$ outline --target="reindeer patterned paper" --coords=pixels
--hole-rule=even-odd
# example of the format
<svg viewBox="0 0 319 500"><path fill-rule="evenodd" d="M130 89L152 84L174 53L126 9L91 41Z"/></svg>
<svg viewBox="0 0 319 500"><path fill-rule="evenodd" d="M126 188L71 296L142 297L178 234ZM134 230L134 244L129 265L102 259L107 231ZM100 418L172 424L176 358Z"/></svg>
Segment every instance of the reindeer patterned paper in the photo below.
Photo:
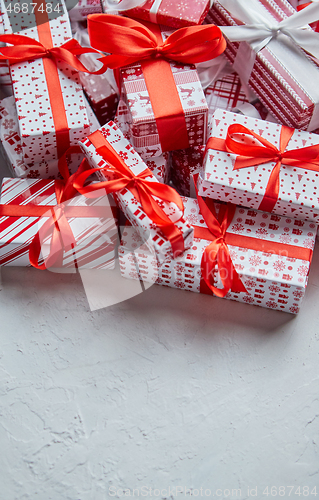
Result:
<svg viewBox="0 0 319 500"><path fill-rule="evenodd" d="M159 182L167 184L169 182L170 164L170 160L169 153L166 152L159 156L144 159L142 154L140 155L148 167L152 172ZM129 137L130 137L128 124L126 120L126 115L123 109L123 101L120 101L114 120L114 122L121 131L125 138L129 141Z"/></svg>
<svg viewBox="0 0 319 500"><path fill-rule="evenodd" d="M230 153L208 149L199 179L198 186L200 195L252 208L258 208L263 198L270 175L276 163L268 163L254 167L233 170L236 155ZM280 187L278 200L272 212L282 215L317 222L319 218L319 196L318 189L319 172L282 164L280 172ZM228 127L232 124L242 124L268 140L278 148L281 129L281 125L251 118L221 110L217 110L214 114L210 136L222 139L226 138ZM287 150L295 149L319 144L319 135L298 130L295 131L288 145Z"/></svg>
<svg viewBox="0 0 319 500"><path fill-rule="evenodd" d="M260 239L262 241L281 243L283 248L281 255L277 255L235 246L229 246L232 261L247 291L238 293L230 291L225 298L291 313L297 314L307 285L310 262L296 258L286 257L285 247L291 245L303 248L313 249L317 227L314 223L296 220L262 212L237 207L232 223L229 227L228 232ZM122 276L195 292L200 292L201 274L201 261L204 250L211 242L203 239L195 238L193 245L184 255L173 260L168 258L160 267L143 243L134 228L127 226L123 234L123 238L119 250L120 264ZM197 199L183 198L186 220L194 226L207 227L200 213ZM222 288L219 275L216 271L215 278L217 287Z"/></svg>
<svg viewBox="0 0 319 500"><path fill-rule="evenodd" d="M58 160L52 160L45 155L39 163L26 164L23 159L23 156L16 108L13 95L0 101L0 139L2 147L2 153L11 172L14 177L25 178L31 178L54 179L60 177L58 166ZM81 154L73 154L66 158L70 173L75 173L83 157ZM92 132L97 129L99 125L88 103L86 102L87 113L90 125L90 131Z"/></svg>
<svg viewBox="0 0 319 500"><path fill-rule="evenodd" d="M67 218L76 241L75 249L66 251L63 256L63 267L70 268L113 269L115 264L115 246L117 242L117 227L115 219L110 214L110 209L107 196L103 195L98 198L89 201L84 196L80 195L64 203L65 205L78 206L96 206L105 207L105 218ZM34 236L48 218L43 216L39 219L38 217L0 217L0 266L30 266L29 257L29 246ZM22 205L41 205L55 206L57 202L55 192L54 181L38 179L17 179L3 178L0 202L7 205L13 204ZM42 247L43 255L47 256L49 252L49 240L44 240Z"/></svg>
<svg viewBox="0 0 319 500"><path fill-rule="evenodd" d="M162 154L162 148L160 142L155 118L142 70L141 65L137 63L125 67L120 70L121 80L121 104L123 107L123 112L127 118L130 136L130 141L137 152L145 158L154 156L158 156ZM180 100L184 111L189 143L190 147L202 145L206 143L206 133L208 114L208 108L202 88L195 66L187 65L175 62L171 62L170 64ZM161 31L164 39L173 31Z"/></svg>
<svg viewBox="0 0 319 500"><path fill-rule="evenodd" d="M138 18L155 23L177 28L194 25L202 24L208 11L210 2L206 0L161 0L155 14L153 11L156 0L147 0L139 7L126 11L125 15Z"/></svg>
<svg viewBox="0 0 319 500"><path fill-rule="evenodd" d="M145 213L140 203L129 190L123 189L113 195L116 202L132 225L138 228L140 233L155 251L158 259L162 261L171 254L171 244L161 231ZM119 155L134 174L138 175L146 169L146 165L130 144L125 138L120 130L114 122L110 122L99 129L107 141ZM185 249L187 249L192 245L193 239L193 228L186 222L177 206L173 203L167 203L154 197L158 204L169 217L183 236ZM106 162L97 152L89 137L80 143L82 149L88 161L92 168L102 168L107 166ZM146 179L154 182L158 182L153 174ZM100 175L101 180L110 180L105 178L104 174L102 171Z"/></svg>
<svg viewBox="0 0 319 500"><path fill-rule="evenodd" d="M25 163L37 163L42 161L44 157L50 156L51 160L59 158L56 143L56 134L49 94L48 83L45 78L43 58L11 65L10 69L19 122L19 133L22 142L23 158ZM77 73L60 60L57 64L69 134L70 144L73 145L86 136L89 131L89 125L83 93ZM50 29L54 47L61 45L72 37L68 15L62 0L60 0L60 6L64 8L64 14L50 21ZM26 27L19 33L39 41L39 37L34 15L30 13L28 17L30 27ZM0 5L5 29L5 33L17 32L14 25L10 25L10 21L4 6L3 0L1 0Z"/></svg>

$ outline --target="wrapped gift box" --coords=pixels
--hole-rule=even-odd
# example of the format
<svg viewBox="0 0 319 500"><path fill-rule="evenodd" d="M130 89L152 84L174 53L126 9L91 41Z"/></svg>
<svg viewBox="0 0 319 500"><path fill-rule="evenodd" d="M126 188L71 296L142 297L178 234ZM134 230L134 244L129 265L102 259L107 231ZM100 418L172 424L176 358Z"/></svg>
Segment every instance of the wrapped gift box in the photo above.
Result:
<svg viewBox="0 0 319 500"><path fill-rule="evenodd" d="M102 172L98 172L100 179L109 181L114 178L111 171L102 169L109 169L109 165L101 155L97 153L96 143L109 144L116 155L122 158L127 168L135 177L141 176L142 173L146 171L147 175L146 180L155 184L159 182L125 138L118 127L112 122L110 122L99 129L100 134L92 134L80 144L83 151L86 156L88 161L92 168L100 168ZM130 189L123 188L119 191L113 193L114 199L129 221L136 227L154 249L159 261L163 261L167 256L172 254L172 246L167 236L158 228L149 215L147 215L140 202ZM192 245L193 239L193 228L183 219L181 211L176 204L162 200L154 196L153 198L173 225L176 239L185 250Z"/></svg>
<svg viewBox="0 0 319 500"><path fill-rule="evenodd" d="M247 292L228 292L225 298L291 313L297 314L307 285L310 263L315 241L316 224L238 207L226 232L231 242L228 246L232 262ZM195 235L207 226L200 212L197 200L188 198L184 199L185 217L195 228L194 244L184 255L174 260L168 259L160 266L140 239L134 228L127 226L124 231L119 251L120 264L122 276L195 292L212 293L203 280L201 263L205 250L212 241ZM216 288L222 288L219 272L215 271L214 280ZM216 211L220 208L218 204L214 204Z"/></svg>
<svg viewBox="0 0 319 500"><path fill-rule="evenodd" d="M129 133L129 140L135 149L144 159L155 156L159 156L164 152L169 150L161 145L155 116L145 79L143 73L141 64L136 63L125 67L119 70L121 91L120 101L122 113L125 114ZM206 138L208 114L208 108L199 78L195 66L172 62L170 66L185 118L188 142L187 146L191 147L205 144ZM164 41L173 31L161 29ZM179 139L176 134L176 144ZM171 150L176 149L172 146Z"/></svg>
<svg viewBox="0 0 319 500"><path fill-rule="evenodd" d="M269 183L273 176L273 171L276 165L276 160L261 164L255 158L251 160L252 166L244 168L238 168L240 157L224 147L226 138L229 130L229 126L236 124L246 127L264 139L268 140L274 147L279 148L279 142L284 130L281 125L264 121L225 111L217 110L214 114L211 124L210 138L216 138L216 149L208 149L199 178L198 187L200 195L256 209L268 206L265 202L265 194L269 194ZM279 175L279 188L278 199L273 195L273 202L269 211L282 215L318 222L319 210L319 204L317 192L319 173L319 167L313 170L290 165L281 164ZM294 130L293 134L287 145L286 151L300 149L319 144L319 135L298 130ZM249 142L249 136L241 137L245 143ZM259 146L261 145L256 139L255 144Z"/></svg>
<svg viewBox="0 0 319 500"><path fill-rule="evenodd" d="M65 202L65 213L67 218L68 207L92 208L97 207L106 214L102 218L69 216L68 221L76 242L75 248L64 252L62 266L64 268L75 268L113 269L115 261L115 247L117 240L117 226L107 196L103 195L98 198L89 200L83 196L79 195ZM16 216L0 216L0 266L8 265L13 266L30 266L29 253L30 243L39 230L49 218L44 215L42 217ZM50 208L57 204L55 189L55 181L46 180L20 179L3 178L0 201L2 205L15 205L48 206L48 215L52 216ZM49 254L50 240L44 239L42 246L43 258Z"/></svg>
<svg viewBox="0 0 319 500"><path fill-rule="evenodd" d="M78 0L77 4L72 8L69 12L70 21L73 22L86 20L88 15L102 12L102 8L100 0Z"/></svg>
<svg viewBox="0 0 319 500"><path fill-rule="evenodd" d="M287 37L274 38L262 49L255 52L249 44L245 42L228 41L225 54L242 80L249 85L263 103L280 122L291 127L312 130L316 129L319 125L319 100L318 87L315 82L319 79L319 65ZM265 20L268 24L273 25L293 15L296 11L287 0L252 0L243 7L241 2L242 19L238 20L235 13L237 8L236 2L229 2L229 0L216 0L207 17L207 21L222 26L237 26L243 24L255 24L253 14L256 10ZM234 13L225 9L230 6L233 8Z"/></svg>
<svg viewBox="0 0 319 500"><path fill-rule="evenodd" d="M137 18L159 24L176 28L187 26L202 24L208 11L210 3L208 0L196 0L196 2L189 0L141 0L141 6L120 12L130 17ZM107 12L109 3L107 0L102 0L102 4L105 12Z"/></svg>
<svg viewBox="0 0 319 500"><path fill-rule="evenodd" d="M178 150L170 152L170 178L178 193L184 196L190 197L196 197L194 188L193 190L192 176L200 172L203 162L205 150L205 146L198 146L200 147L190 148L183 150Z"/></svg>
<svg viewBox="0 0 319 500"><path fill-rule="evenodd" d="M209 110L209 115L212 115L216 109L220 109L231 110L239 105L243 103L248 103L249 101L244 91L239 76L235 73L224 76L223 78L219 79L205 90L205 95Z"/></svg>
<svg viewBox="0 0 319 500"><path fill-rule="evenodd" d="M2 152L8 167L14 177L25 178L35 178L50 179L59 178L58 160L51 160L47 157L43 158L41 162L37 163L26 164L23 159L21 140L19 133L19 127L14 98L10 96L4 99L0 103L0 139L2 147ZM70 173L75 173L83 157L81 154L73 154L67 157L67 160ZM99 124L95 116L88 103L86 102L87 113L91 132L99 128Z"/></svg>
<svg viewBox="0 0 319 500"><path fill-rule="evenodd" d="M49 156L51 160L59 158L70 145L74 145L86 136L89 130L89 125L83 93L79 80L77 72L60 60L56 64L48 57L31 61L27 61L11 65L10 69L19 122L19 132L22 142L23 158L25 163L38 163ZM24 15L25 25L31 27L18 31L16 23L21 23L20 17L7 13L3 0L0 3L5 34L15 33L27 36L37 41L43 42L44 38L51 40L52 46L56 47L61 45L72 38L71 29L66 9L63 0L58 4L63 11L56 19L49 19L49 14L41 13L34 8L36 15L31 13L31 7L28 15ZM41 20L40 31L36 26L40 16ZM58 134L56 128L61 129ZM44 24L44 19L48 20Z"/></svg>

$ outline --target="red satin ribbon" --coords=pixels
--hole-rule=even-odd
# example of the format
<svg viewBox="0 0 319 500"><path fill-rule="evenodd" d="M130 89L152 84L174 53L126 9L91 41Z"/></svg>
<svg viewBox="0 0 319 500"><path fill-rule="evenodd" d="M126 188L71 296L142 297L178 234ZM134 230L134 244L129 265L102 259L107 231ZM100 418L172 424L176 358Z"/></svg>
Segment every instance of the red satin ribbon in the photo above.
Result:
<svg viewBox="0 0 319 500"><path fill-rule="evenodd" d="M206 247L202 257L201 266L201 278L200 287L201 293L215 294L220 297L225 297L229 290L236 292L243 292L248 293L241 280L231 260L228 245L255 250L266 253L280 255L290 258L295 258L311 262L312 254L313 253L311 249L290 245L286 245L279 243L227 232L236 210L236 206L232 204L221 204L219 213L217 217L214 205L214 201L208 198L205 200L197 194L197 198L201 213L207 225L207 229L199 226L194 226L194 237L211 241L213 242ZM224 289L219 289L214 286L214 272L217 265Z"/></svg>
<svg viewBox="0 0 319 500"><path fill-rule="evenodd" d="M271 212L274 208L278 200L280 187L280 173L281 165L285 165L310 170L319 171L319 145L310 146L286 151L289 142L295 130L285 126L281 126L280 141L280 149L253 131L242 125L238 124L233 124L228 127L226 139L210 138L207 143L206 150L210 149L223 151L237 154L234 166L234 170L245 168L254 167L267 163L277 162L271 173L262 202L258 208L261 210ZM256 145L256 141L253 142L250 137L258 140L261 145ZM238 141L233 137L238 135Z"/></svg>
<svg viewBox="0 0 319 500"><path fill-rule="evenodd" d="M0 60L8 60L9 64L13 64L25 61L34 60L41 58L50 58L55 61L62 60L70 66L80 72L86 72L92 74L101 74L105 72L106 67L104 63L99 70L93 71L89 71L80 61L77 57L86 53L96 53L102 55L100 52L92 48L82 47L75 39L71 39L65 43L58 47L46 46L44 44L24 35L14 34L5 34L0 36L0 41L11 45L12 46L1 47Z"/></svg>
<svg viewBox="0 0 319 500"><path fill-rule="evenodd" d="M138 175L134 174L114 149L107 141L99 130L90 135L89 139L96 149L96 153L102 157L108 165L107 167L97 168L84 172L77 177L74 183L74 187L82 194L88 197L97 190L104 188L107 194L116 193L124 188L128 189L141 204L144 212L164 234L169 241L171 245L174 258L183 253L184 249L184 239L182 233L165 213L154 198L155 197L166 202L174 203L183 213L184 207L181 198L177 192L171 187L161 183L147 180L147 177L153 177L152 172L147 168ZM86 179L95 172L101 172L109 177L110 180L92 184L88 186L84 186Z"/></svg>
<svg viewBox="0 0 319 500"><path fill-rule="evenodd" d="M226 43L219 28L213 25L195 26L178 29L163 42L159 26L145 22L141 23L133 19L105 14L93 14L88 17L88 30L92 46L102 51L113 54L101 59L109 68L116 69L133 63L140 62L151 102L163 151L188 148L189 143L184 111L181 103L169 61L174 61L186 64L194 64L215 58L225 50Z"/></svg>
<svg viewBox="0 0 319 500"><path fill-rule="evenodd" d="M56 180L54 185L57 203L57 206L45 205L32 205L34 204L20 205L11 204L5 205L0 205L0 217L8 216L11 217L35 217L39 218L43 216L48 217L48 219L34 236L29 247L29 259L32 266L38 269L44 270L50 267L61 267L62 265L64 252L74 248L76 243L72 230L67 219L74 217L87 218L105 218L105 207L98 207L92 206L88 207L66 206L64 203L75 196L78 193L74 187L75 178L88 168L87 160L83 160L77 172L70 176L67 165L66 158L70 154L81 153L80 146L71 146L59 161L59 170L64 180ZM39 264L39 259L41 251L41 245L46 239L51 237L49 255L43 264Z"/></svg>

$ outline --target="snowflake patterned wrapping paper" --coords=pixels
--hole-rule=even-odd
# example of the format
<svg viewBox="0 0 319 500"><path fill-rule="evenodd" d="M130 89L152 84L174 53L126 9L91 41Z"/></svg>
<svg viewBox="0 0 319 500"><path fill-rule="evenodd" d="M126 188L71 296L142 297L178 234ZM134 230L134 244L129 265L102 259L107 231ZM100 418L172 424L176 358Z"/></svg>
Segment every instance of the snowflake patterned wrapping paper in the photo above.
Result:
<svg viewBox="0 0 319 500"><path fill-rule="evenodd" d="M71 22L81 21L86 20L88 15L102 12L102 8L100 0L78 0L77 4L69 11L69 17Z"/></svg>
<svg viewBox="0 0 319 500"><path fill-rule="evenodd" d="M183 150L174 151L170 153L170 178L174 186L179 193L180 194L187 197L196 197L195 190L192 190L192 176L200 172L203 162L205 150L205 146L198 146L200 147L190 148Z"/></svg>
<svg viewBox="0 0 319 500"><path fill-rule="evenodd" d="M316 224L247 209L236 207L233 219L227 231L232 238L232 245L228 244L231 259L247 292L236 293L229 290L225 298L295 314L299 312L300 304L306 289L312 252L315 242ZM122 276L195 292L212 293L203 282L201 264L204 251L212 241L196 237L196 228L207 228L199 209L198 200L183 197L185 209L185 217L195 228L194 244L184 255L174 260L168 259L160 266L142 242L134 228L126 226L119 250L120 264ZM289 257L289 246L294 246L294 251L310 255L310 261L294 257ZM216 272L213 277L217 287L221 288L220 274ZM277 256L268 250L277 245ZM254 244L250 249L249 238ZM246 241L244 248L242 241L243 236ZM238 247L235 241L238 236ZM219 204L215 204L217 211ZM267 246L267 251L262 250Z"/></svg>
<svg viewBox="0 0 319 500"><path fill-rule="evenodd" d="M317 63L300 48L287 36L282 35L271 39L269 43L260 50L256 45L255 51L246 41L238 42L228 40L225 54L243 81L249 84L252 89L263 103L280 122L291 127L312 130L319 127L319 88L317 84L319 76L319 68ZM240 2L240 6L231 0L216 0L206 19L216 25L236 27L243 24L252 25L261 24L260 20L254 22L254 11L270 26L275 26L280 22L296 13L295 9L285 0L250 0L250 2ZM241 9L241 20L236 19L237 8ZM318 41L314 44L318 46Z"/></svg>
<svg viewBox="0 0 319 500"><path fill-rule="evenodd" d="M143 154L140 155L148 167L160 183L168 184L169 180L170 168L170 160L169 153L166 152L161 155L148 158L148 156L146 153L146 158L143 158ZM116 114L114 118L114 122L121 131L126 139L129 141L130 134L128 125L126 107L122 101L120 101L117 110Z"/></svg>
<svg viewBox="0 0 319 500"><path fill-rule="evenodd" d="M159 24L176 28L187 26L202 24L208 11L210 3L208 0L145 0L141 0L141 4L142 5L130 10L122 11L120 12L130 17L137 18ZM108 0L101 0L106 13L108 5Z"/></svg>
<svg viewBox="0 0 319 500"><path fill-rule="evenodd" d="M70 145L74 145L86 136L89 131L89 125L82 88L79 82L78 73L61 60L54 64L53 59L44 57L39 59L12 64L10 68L19 121L19 134L22 140L23 156L25 163L38 163L50 155L51 159L58 159ZM55 19L50 20L50 13L46 15L47 22L36 27L37 22L41 23L45 14L40 12L35 8L36 16L30 12L27 17L25 29L18 31L14 23L15 18L6 11L3 0L0 2L5 34L13 33L30 37L38 42L48 38L53 47L60 46L72 38L71 29L66 9L63 0L59 0L60 9L64 9L64 13ZM36 4L45 2L37 0ZM16 21L20 18L17 14Z"/></svg>
<svg viewBox="0 0 319 500"><path fill-rule="evenodd" d="M171 188L164 186L159 182L123 135L114 122L110 122L99 129L100 134L92 134L84 141L80 145L91 167L101 169L98 173L100 179L108 181L114 179L111 172L101 170L109 165L98 152L104 148L99 145L107 145L124 163L124 169L129 171L129 175L136 181L138 177L142 178L143 174L147 175L146 180L152 182L157 190L157 183L167 191ZM124 188L113 193L114 199L127 218L141 233L155 250L158 260L163 261L168 256L172 254L172 239L169 234L164 234L165 228L160 229L142 207L141 202L133 192L136 188L133 180L129 188ZM175 203L169 202L155 196L151 198L163 212L164 217L170 225L170 230L174 235L174 249L178 248L187 249L193 244L193 229L184 219L181 211Z"/></svg>
<svg viewBox="0 0 319 500"><path fill-rule="evenodd" d="M0 139L2 147L2 152L8 166L14 177L25 178L33 178L52 179L60 177L58 167L58 160L51 160L46 157L39 163L26 164L23 159L21 140L19 133L19 127L15 104L13 95L0 101ZM67 157L67 160L70 173L75 173L83 157L81 154L73 154ZM99 128L99 124L92 111L88 103L86 102L87 113L91 132Z"/></svg>
<svg viewBox="0 0 319 500"><path fill-rule="evenodd" d="M115 264L115 248L117 241L117 224L110 212L108 198L104 195L89 201L83 196L79 195L65 202L66 207L65 212L68 218L67 211L69 207L92 208L96 207L102 210L103 218L94 218L69 217L68 221L76 242L74 248L63 253L62 268L70 268L113 269ZM30 244L36 234L49 218L45 216L40 217L24 216L0 216L0 266L30 266L29 252ZM31 205L31 207L56 206L57 202L55 185L55 181L36 179L19 179L3 178L0 201L2 205ZM49 242L44 238L42 246L43 256L46 257L49 253Z"/></svg>
<svg viewBox="0 0 319 500"><path fill-rule="evenodd" d="M161 155L163 151L159 136L155 117L150 98L140 64L135 64L124 68L120 70L121 80L121 105L127 117L130 135L130 142L138 153L144 158ZM206 140L206 132L208 116L208 107L197 72L194 66L184 65L172 62L170 64L185 117L189 146L196 146L204 144Z"/></svg>
<svg viewBox="0 0 319 500"><path fill-rule="evenodd" d="M318 221L319 211L319 194L317 194L319 174L319 166L309 164L309 168L299 166L294 160L289 160L289 164L278 164L276 159L262 164L258 163L258 158L252 158L250 167L240 168L237 164L243 157L224 149L225 139L229 137L230 126L244 126L272 144L275 149L279 149L279 142L285 129L294 133L286 146L286 153L297 150L297 155L312 145L319 145L319 136L308 132L284 128L280 125L220 110L216 110L212 119L210 136L208 148L211 140L217 145L216 149L208 149L204 161L198 182L198 186L200 195L248 207L270 211L276 213L306 220ZM277 179L278 196L270 189ZM256 138L255 145L262 146ZM265 156L263 161L268 161ZM273 156L277 155L276 151Z"/></svg>

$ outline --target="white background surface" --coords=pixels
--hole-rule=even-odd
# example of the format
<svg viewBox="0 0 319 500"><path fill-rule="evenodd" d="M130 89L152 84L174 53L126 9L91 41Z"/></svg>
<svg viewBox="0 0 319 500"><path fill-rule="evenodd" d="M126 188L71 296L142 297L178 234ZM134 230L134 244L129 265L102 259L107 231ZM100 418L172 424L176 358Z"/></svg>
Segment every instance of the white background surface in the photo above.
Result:
<svg viewBox="0 0 319 500"><path fill-rule="evenodd" d="M0 295L1 338L0 355L0 500L103 500L111 498L114 488L124 495L126 489L137 498L196 498L206 498L205 489L211 489L211 498L253 498L251 488L257 488L257 498L305 498L303 487L317 488L317 496L309 495L310 500L319 498L319 391L319 250L317 246L305 299L298 317L287 314L184 291L154 286L136 297L111 307L91 312L80 277L20 268L3 268ZM286 486L285 496L267 496L262 493L267 486ZM194 495L175 494L177 486L194 490ZM241 488L241 497L232 494L234 488ZM149 488L165 490L160 493L150 494ZM289 497L287 486L295 486Z"/></svg>

